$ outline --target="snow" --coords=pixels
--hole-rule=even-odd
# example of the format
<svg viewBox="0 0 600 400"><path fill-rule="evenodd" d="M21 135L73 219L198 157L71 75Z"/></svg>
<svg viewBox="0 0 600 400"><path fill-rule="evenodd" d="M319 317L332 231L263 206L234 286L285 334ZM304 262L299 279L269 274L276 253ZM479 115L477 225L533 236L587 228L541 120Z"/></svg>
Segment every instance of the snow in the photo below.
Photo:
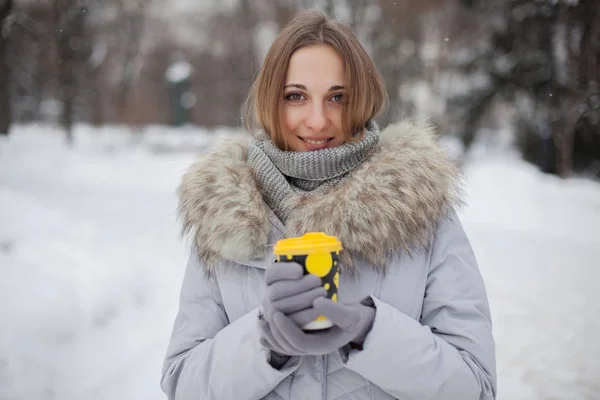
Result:
<svg viewBox="0 0 600 400"><path fill-rule="evenodd" d="M491 301L497 345L501 399L594 399L600 398L600 343L597 339L600 322L595 316L600 314L600 301L596 295L600 282L597 271L600 254L600 185L586 180L576 179L563 181L555 177L542 175L530 165L515 161L508 162L501 157L497 159L484 159L470 165L468 177L469 192L467 209L463 220L480 263Z"/></svg>
<svg viewBox="0 0 600 400"><path fill-rule="evenodd" d="M159 387L162 359L175 315L187 248L179 239L175 190L181 175L199 152L209 149L217 138L235 133L225 128L212 131L190 127L175 129L157 126L132 131L125 127L76 127L74 148L68 149L60 132L48 126L29 125L16 127L9 138L0 138L0 362L0 399L33 399L165 399ZM597 268L600 255L600 184L583 179L561 180L541 173L507 153L492 153L480 150L466 164L467 207L460 214L474 248L486 283L492 308L498 357L499 399L591 399L600 397L600 342L595 338L600 330Z"/></svg>

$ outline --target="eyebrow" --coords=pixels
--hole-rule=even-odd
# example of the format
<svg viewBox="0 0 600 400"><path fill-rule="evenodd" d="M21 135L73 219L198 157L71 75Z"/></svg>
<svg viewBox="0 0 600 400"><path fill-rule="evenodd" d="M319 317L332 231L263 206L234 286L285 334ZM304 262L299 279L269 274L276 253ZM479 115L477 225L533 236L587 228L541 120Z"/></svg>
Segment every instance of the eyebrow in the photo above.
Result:
<svg viewBox="0 0 600 400"><path fill-rule="evenodd" d="M285 89L289 87L293 87L304 90L307 90L307 87L305 85L299 84L288 84L284 86L284 90ZM345 87L340 85L334 85L329 88L329 92L338 90L345 89Z"/></svg>

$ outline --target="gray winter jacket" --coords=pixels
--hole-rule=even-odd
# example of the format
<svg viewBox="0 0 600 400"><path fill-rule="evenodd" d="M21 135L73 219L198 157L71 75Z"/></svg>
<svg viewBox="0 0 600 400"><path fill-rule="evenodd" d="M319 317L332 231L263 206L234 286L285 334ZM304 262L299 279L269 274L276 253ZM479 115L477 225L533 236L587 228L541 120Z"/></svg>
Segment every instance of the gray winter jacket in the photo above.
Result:
<svg viewBox="0 0 600 400"><path fill-rule="evenodd" d="M185 400L316 399L347 400L378 399L494 399L496 391L495 351L486 291L472 249L454 210L458 202L458 173L438 146L431 127L418 122L401 122L382 131L379 150L338 186L325 195L296 197L295 210L285 227L264 203L246 164L247 142L233 141L200 159L185 175L180 188L180 210L185 229L193 235L195 248L188 263L181 292L180 305L164 364L161 385L169 399ZM269 364L269 353L259 342L258 311L265 289L263 278L264 270L272 265L271 247L278 239L299 235L309 231L322 231L341 238L345 255L339 288L339 302L356 302L370 294L377 308L374 324L361 349L332 353L325 357L292 357L279 371Z"/></svg>

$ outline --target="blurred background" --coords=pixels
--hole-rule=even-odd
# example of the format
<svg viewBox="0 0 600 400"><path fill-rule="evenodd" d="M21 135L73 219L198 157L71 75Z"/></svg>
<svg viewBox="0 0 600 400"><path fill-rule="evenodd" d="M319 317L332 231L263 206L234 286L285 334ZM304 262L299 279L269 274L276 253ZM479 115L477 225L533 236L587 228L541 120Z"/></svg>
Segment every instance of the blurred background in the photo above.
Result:
<svg viewBox="0 0 600 400"><path fill-rule="evenodd" d="M266 53L278 32L300 9L318 8L352 27L386 80L391 109L377 120L382 127L405 116L427 117L440 128L442 144L464 169L468 204L460 213L480 263L490 297L498 352L499 399L600 399L600 341L594 339L600 329L597 268L600 257L600 2L589 0L160 0L0 0L0 399L160 399L160 367L177 307L177 298L187 254L186 242L179 240L175 190L186 167L218 140L239 132L241 105Z"/></svg>

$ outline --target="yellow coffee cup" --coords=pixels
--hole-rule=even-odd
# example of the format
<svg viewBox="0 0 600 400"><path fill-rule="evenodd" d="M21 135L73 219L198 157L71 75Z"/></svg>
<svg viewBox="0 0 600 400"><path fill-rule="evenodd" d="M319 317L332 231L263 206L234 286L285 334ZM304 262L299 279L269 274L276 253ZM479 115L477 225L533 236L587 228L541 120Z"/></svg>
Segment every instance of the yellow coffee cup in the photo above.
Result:
<svg viewBox="0 0 600 400"><path fill-rule="evenodd" d="M279 240L274 247L275 262L296 262L304 267L304 274L314 274L320 277L323 286L327 291L327 297L336 302L338 297L339 273L339 256L340 252L343 248L341 243L336 237L327 235L322 232L311 232L299 237L295 237ZM319 316L317 319L302 327L303 330L315 330L326 329L334 325L324 316Z"/></svg>

